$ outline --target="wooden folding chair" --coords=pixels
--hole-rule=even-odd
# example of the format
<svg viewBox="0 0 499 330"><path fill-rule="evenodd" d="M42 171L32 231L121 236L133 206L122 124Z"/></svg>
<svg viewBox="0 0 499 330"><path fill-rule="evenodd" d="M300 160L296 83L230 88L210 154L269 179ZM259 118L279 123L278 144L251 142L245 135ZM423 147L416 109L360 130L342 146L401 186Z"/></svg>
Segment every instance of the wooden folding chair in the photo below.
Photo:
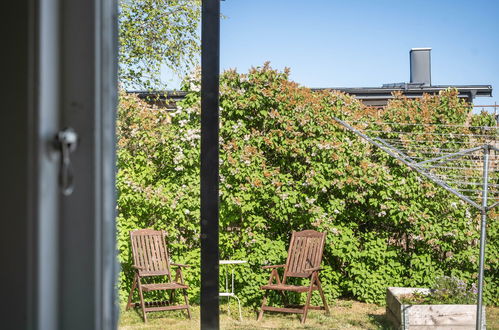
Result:
<svg viewBox="0 0 499 330"><path fill-rule="evenodd" d="M262 269L272 269L268 284L260 287L265 292L260 312L258 318L259 322L263 317L264 311L281 312L302 314L301 323L305 323L307 315L309 309L325 310L328 315L329 310L321 285L319 278L319 274L326 234L311 230L306 230L299 232L293 231L289 248L286 264L282 265L263 266ZM274 307L266 305L267 295L270 290L280 291L285 298L284 292L288 291L301 293L307 291L307 296L305 305L289 307ZM310 302L312 293L315 289L319 291L324 306L310 306ZM290 285L286 283L287 279L292 277L299 278L308 278L310 281L309 285ZM284 268L283 277L281 281L277 268Z"/></svg>
<svg viewBox="0 0 499 330"><path fill-rule="evenodd" d="M146 312L158 311L186 309L189 318L191 318L190 308L186 291L189 287L184 282L181 268L190 266L180 264L170 263L166 242L166 232L149 229L130 231L132 251L135 273L126 309L127 311L132 305L132 299L135 288L138 287L140 299L140 305L142 309L144 322L147 322ZM170 300L167 302L163 301L159 302L144 302L143 292L156 291L159 290L170 290ZM152 276L165 276L168 281L164 283L142 284L141 278ZM178 289L182 290L184 297L185 304L181 305L172 305L175 293ZM170 265L176 267L174 280L172 282L171 269Z"/></svg>

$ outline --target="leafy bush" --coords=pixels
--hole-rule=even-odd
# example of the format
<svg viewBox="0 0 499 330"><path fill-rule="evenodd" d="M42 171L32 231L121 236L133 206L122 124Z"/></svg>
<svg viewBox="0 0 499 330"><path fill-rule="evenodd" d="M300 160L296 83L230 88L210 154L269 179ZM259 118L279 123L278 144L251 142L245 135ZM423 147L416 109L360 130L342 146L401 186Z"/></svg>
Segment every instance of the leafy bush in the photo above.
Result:
<svg viewBox="0 0 499 330"><path fill-rule="evenodd" d="M470 115L471 108L458 98L455 90L442 91L440 95L411 100L397 94L386 110L377 112L366 108L351 96L336 92L310 90L288 80L288 71L280 72L265 65L246 74L228 71L221 76L220 96L221 118L220 141L220 258L225 259L243 259L249 262L236 269L236 289L245 304L257 306L263 294L258 287L267 282L269 273L261 269L262 265L283 263L292 230L315 229L327 233L321 278L328 300L343 296L351 296L363 301L382 303L387 286L430 286L436 275L457 275L470 282L476 281L479 231L477 212L456 197L419 176L386 154L341 128L333 119L333 115L352 120L368 120L380 118L384 121L453 124L464 124ZM199 302L199 224L200 92L191 92L173 113L145 103L131 95L121 94L118 124L118 247L122 269L120 286L122 299L126 298L132 279L128 232L133 229L150 227L167 231L173 261L194 265L185 276L190 286L189 296L193 302ZM498 278L498 221L489 221L485 299L490 305L499 303ZM200 82L194 78L186 84L196 90ZM497 213L490 211L490 219L497 219Z"/></svg>

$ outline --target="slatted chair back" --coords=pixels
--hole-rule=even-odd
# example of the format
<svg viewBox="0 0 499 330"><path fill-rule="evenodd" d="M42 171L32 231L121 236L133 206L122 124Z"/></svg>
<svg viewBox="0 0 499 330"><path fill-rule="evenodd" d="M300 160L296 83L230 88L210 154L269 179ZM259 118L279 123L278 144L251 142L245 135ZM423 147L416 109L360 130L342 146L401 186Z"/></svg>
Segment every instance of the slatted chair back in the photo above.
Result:
<svg viewBox="0 0 499 330"><path fill-rule="evenodd" d="M171 281L170 265L168 252L166 244L166 232L162 231L157 231L149 229L143 229L130 232L134 265L138 268L139 276L157 276L164 275L168 276L169 281Z"/></svg>
<svg viewBox="0 0 499 330"><path fill-rule="evenodd" d="M283 276L283 284L286 284L286 277L296 277L305 278L311 275L312 271L307 271L306 269L316 268L320 267L322 259L324 243L325 243L325 233L321 233L313 230L303 230L305 231L297 232L293 231L289 248Z"/></svg>

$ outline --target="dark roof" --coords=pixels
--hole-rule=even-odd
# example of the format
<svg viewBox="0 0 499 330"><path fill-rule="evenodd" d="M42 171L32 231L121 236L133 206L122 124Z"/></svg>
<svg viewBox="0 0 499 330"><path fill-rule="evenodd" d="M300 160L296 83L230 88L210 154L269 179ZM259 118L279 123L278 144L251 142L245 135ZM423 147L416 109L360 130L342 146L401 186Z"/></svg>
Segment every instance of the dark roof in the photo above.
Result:
<svg viewBox="0 0 499 330"><path fill-rule="evenodd" d="M161 100L168 99L182 99L190 92L182 91L176 91L169 90L165 91L127 91L127 93L135 94L139 97L144 99L149 98L157 98Z"/></svg>
<svg viewBox="0 0 499 330"><path fill-rule="evenodd" d="M168 109L166 110L174 111L176 108L176 103L184 99L188 92L184 91L127 91L127 93L136 94L140 98L151 104L155 104L156 105Z"/></svg>
<svg viewBox="0 0 499 330"><path fill-rule="evenodd" d="M425 93L432 94L438 93L440 91L449 88L454 88L458 90L460 94L470 95L474 97L479 96L492 96L492 85L439 85L425 86L421 84L399 83L401 84L386 84L381 87L341 87L319 88L312 88L312 90L338 90L347 93L359 96L391 96L392 93L396 91L400 91L406 95L420 96Z"/></svg>
<svg viewBox="0 0 499 330"><path fill-rule="evenodd" d="M389 99L393 98L392 93L398 91L403 93L406 97L413 98L420 97L424 94L436 94L440 91L449 88L453 88L457 89L461 98L465 98L471 103L476 96L481 96L492 97L492 85L427 85L411 83L396 83L394 84L385 84L381 87L339 87L317 88L311 88L315 91L324 90L336 90L353 95L358 99L362 100L366 105L385 105ZM153 102L171 105L175 102L184 98L189 93L185 91L129 91L129 93L137 94L141 98Z"/></svg>
<svg viewBox="0 0 499 330"><path fill-rule="evenodd" d="M476 96L483 96L492 97L492 86L488 85L428 85L408 83L397 83L395 84L386 84L381 87L342 87L320 88L312 88L312 90L336 90L353 95L358 99L362 100L366 105L385 105L389 99L393 99L392 92L400 92L407 97L412 98L420 97L424 94L436 94L440 91L449 88L453 88L457 89L461 98L465 98L471 103Z"/></svg>

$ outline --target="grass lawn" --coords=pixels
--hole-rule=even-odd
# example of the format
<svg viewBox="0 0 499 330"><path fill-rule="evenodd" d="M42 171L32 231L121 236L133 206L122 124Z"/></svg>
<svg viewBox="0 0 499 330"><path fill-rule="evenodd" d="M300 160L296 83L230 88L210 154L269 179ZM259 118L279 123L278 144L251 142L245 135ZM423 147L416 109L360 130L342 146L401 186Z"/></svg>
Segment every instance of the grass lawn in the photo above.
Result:
<svg viewBox="0 0 499 330"><path fill-rule="evenodd" d="M386 307L349 300L338 300L330 305L331 315L327 316L321 311L310 311L305 325L301 325L299 320L298 315L266 312L261 322L256 322L256 311L244 307L242 323L237 318L238 314L237 305L231 303L231 315L227 315L227 305L221 302L221 310L220 323L222 329L350 329L391 329L384 316ZM148 313L148 324L143 323L140 309L125 311L123 305L118 329L198 329L200 320L199 306L193 306L191 310L193 315L193 320L188 320L184 311L177 311ZM499 329L499 307L488 307L487 312L487 319L488 329Z"/></svg>

